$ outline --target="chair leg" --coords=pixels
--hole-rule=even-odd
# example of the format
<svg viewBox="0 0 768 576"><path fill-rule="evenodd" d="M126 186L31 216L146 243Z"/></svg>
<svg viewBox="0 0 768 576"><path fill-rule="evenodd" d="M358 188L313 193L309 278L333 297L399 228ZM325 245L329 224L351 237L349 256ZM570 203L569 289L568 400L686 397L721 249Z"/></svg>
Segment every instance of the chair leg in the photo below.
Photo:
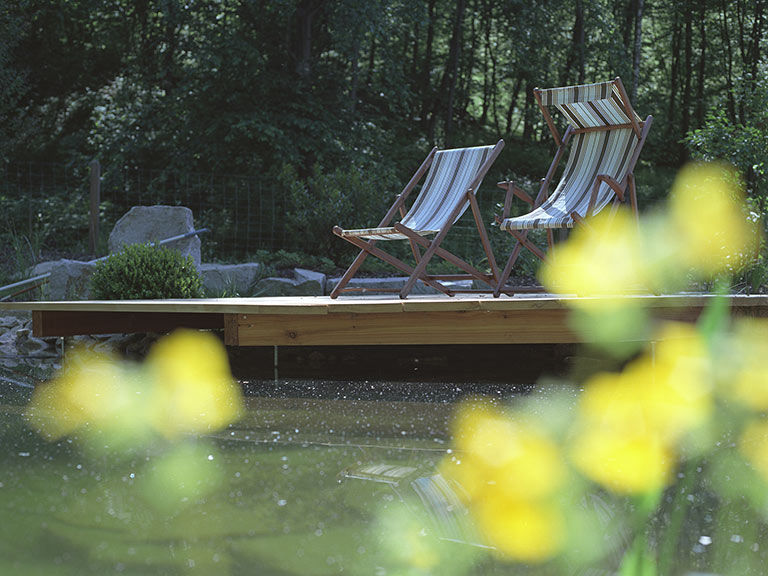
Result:
<svg viewBox="0 0 768 576"><path fill-rule="evenodd" d="M338 283L334 288L330 294L330 299L336 299L349 282L354 276L368 255L368 252L362 248L359 254L348 268ZM333 230L334 233L341 238L347 239L340 235L341 230L337 225ZM371 241L372 245L376 241Z"/></svg>
<svg viewBox="0 0 768 576"><path fill-rule="evenodd" d="M498 281L498 284L492 295L496 298L499 297L510 276L515 263L519 256L523 245L518 239L505 266Z"/></svg>
<svg viewBox="0 0 768 576"><path fill-rule="evenodd" d="M405 285L400 292L400 298L405 299L412 289L416 281L422 276L426 276L426 268L433 255L434 255L447 232L448 228L445 228L439 232L437 236L431 241L429 246L416 266L410 276Z"/></svg>
<svg viewBox="0 0 768 576"><path fill-rule="evenodd" d="M357 247L373 256L378 258L405 273L411 275L414 273L414 268L374 245L375 241L372 240L367 242L359 238L353 237L345 237L345 239ZM424 283L449 296L453 295L450 291L439 283L424 275L419 277Z"/></svg>

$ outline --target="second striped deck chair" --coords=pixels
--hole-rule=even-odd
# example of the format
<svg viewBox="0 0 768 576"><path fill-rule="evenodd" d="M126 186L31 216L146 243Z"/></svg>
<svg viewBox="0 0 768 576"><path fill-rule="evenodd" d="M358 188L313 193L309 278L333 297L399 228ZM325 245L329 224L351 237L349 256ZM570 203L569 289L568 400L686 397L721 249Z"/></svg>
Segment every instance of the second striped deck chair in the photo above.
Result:
<svg viewBox="0 0 768 576"><path fill-rule="evenodd" d="M546 229L548 248L553 246L553 229L571 228L610 205L614 207L626 201L637 216L636 190L633 171L651 125L652 115L642 121L633 109L621 80L617 78L608 82L548 89L534 89L534 95L557 146L556 154L535 200L511 181L499 182L499 186L507 191L502 216L497 218L500 229L508 232L517 239L493 295L512 292L504 288L522 248L526 248L542 260L546 259L546 253L528 238L529 230ZM557 167L570 143L570 152L560 181L551 195L547 192ZM517 217L509 217L513 195L530 204L531 212ZM561 138L550 114L549 107L555 107L567 121L567 128Z"/></svg>
<svg viewBox="0 0 768 576"><path fill-rule="evenodd" d="M476 199L476 192L485 175L505 145L502 139L496 145L444 150L433 148L376 228L344 229L336 225L333 230L334 234L358 247L361 251L330 294L331 299L343 292L358 290L347 286L369 254L381 259L409 276L404 286L399 292L400 298L406 298L418 279L446 295L454 295L457 291L442 283L447 280L474 279L487 283L495 291L498 281L499 273ZM468 207L472 210L481 242L490 266L490 274L484 273L440 246L453 224L464 214ZM412 266L379 248L376 243L393 240L408 241L416 263ZM427 265L435 254L454 265L464 274L436 275L427 273ZM406 199L426 173L424 184L407 212ZM399 214L400 222L393 222Z"/></svg>

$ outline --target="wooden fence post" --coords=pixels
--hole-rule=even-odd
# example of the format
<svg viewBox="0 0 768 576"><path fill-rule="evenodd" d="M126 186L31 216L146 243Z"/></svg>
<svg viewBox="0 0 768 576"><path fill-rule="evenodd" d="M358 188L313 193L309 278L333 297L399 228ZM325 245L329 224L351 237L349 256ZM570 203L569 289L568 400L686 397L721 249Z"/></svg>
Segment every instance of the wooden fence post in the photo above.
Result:
<svg viewBox="0 0 768 576"><path fill-rule="evenodd" d="M99 161L96 158L89 163L90 173L89 235L89 251L91 255L96 255L99 231L99 216L100 194L100 178L101 174Z"/></svg>

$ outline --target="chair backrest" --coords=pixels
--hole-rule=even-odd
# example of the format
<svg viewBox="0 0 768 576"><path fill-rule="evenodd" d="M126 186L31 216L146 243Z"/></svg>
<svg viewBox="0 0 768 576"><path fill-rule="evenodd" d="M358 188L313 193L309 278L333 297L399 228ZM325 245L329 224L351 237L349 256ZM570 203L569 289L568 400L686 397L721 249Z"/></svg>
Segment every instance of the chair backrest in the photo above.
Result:
<svg viewBox="0 0 768 576"><path fill-rule="evenodd" d="M546 106L555 106L567 121L572 134L569 156L560 182L542 207L550 216L563 219L563 224L570 223L572 211L586 217L592 190L597 176L604 173L621 183L633 168L641 145L641 120L631 107L620 80L586 85L538 90L536 95L557 142L559 137L546 110ZM603 182L599 187L593 213L602 209L614 198L615 192Z"/></svg>
<svg viewBox="0 0 768 576"><path fill-rule="evenodd" d="M463 214L469 204L466 193L498 145L455 149L437 151L425 179L424 184L413 204L401 221L402 224L414 230L425 231L439 231L447 225L452 224ZM463 207L453 222L449 222L452 211L463 202Z"/></svg>

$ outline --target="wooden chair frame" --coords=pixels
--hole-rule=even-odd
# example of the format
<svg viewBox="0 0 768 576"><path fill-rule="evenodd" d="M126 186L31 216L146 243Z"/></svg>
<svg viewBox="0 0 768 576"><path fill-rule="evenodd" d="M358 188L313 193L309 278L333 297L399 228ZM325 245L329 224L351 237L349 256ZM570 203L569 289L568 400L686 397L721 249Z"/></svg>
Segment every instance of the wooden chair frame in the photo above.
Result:
<svg viewBox="0 0 768 576"><path fill-rule="evenodd" d="M392 227L399 233L407 237L415 262L414 267L381 249L375 239L366 239L356 236L345 236L339 226L333 227L333 233L359 248L360 252L330 294L330 298L336 298L343 292L361 291L359 288L347 288L348 284L369 254L386 262L409 276L399 295L402 300L406 298L418 280L449 296L464 292L486 292L490 290L457 290L444 285L441 281L469 279L478 280L489 285L491 292L498 287L499 271L476 198L477 190L485 175L504 147L504 140L499 140L472 180L465 193L491 270L490 274L483 273L469 263L440 246L450 229L466 208L459 202L451 213L446 224L431 240L399 222L392 224L396 216L404 217L406 213L406 200L430 167L438 149L434 147L399 195L376 228ZM428 264L435 255L461 269L465 274L427 274L426 269Z"/></svg>
<svg viewBox="0 0 768 576"><path fill-rule="evenodd" d="M635 217L639 222L639 217L634 174L634 170L654 118L650 115L643 121L638 121L630 103L621 79L617 77L612 81L617 85L624 110L630 119L628 124L592 127L576 129L570 123L561 138L547 107L543 104L539 88L534 89L533 94L557 147L554 158L546 175L541 181L539 191L535 200L512 181L497 182L498 186L506 191L502 215L495 215L495 222L500 225L504 219L509 218L513 196L517 197L531 206L531 210L538 208L548 199L551 181L573 135L581 133L631 128L638 138L638 143L629 161L627 173L620 182L605 174L597 175L592 186L588 208L584 218L574 211L570 215L577 226L589 226L585 219L591 217L595 206L600 185L606 183L616 194L611 206L611 214L614 214L620 204L628 202ZM530 230L507 230L516 240L493 294L497 298L501 293L512 295L517 291L505 287L514 266L523 248L527 249L538 258L543 261L549 258L547 254L554 246L554 228L546 228L547 238L547 247L545 251L527 238Z"/></svg>

